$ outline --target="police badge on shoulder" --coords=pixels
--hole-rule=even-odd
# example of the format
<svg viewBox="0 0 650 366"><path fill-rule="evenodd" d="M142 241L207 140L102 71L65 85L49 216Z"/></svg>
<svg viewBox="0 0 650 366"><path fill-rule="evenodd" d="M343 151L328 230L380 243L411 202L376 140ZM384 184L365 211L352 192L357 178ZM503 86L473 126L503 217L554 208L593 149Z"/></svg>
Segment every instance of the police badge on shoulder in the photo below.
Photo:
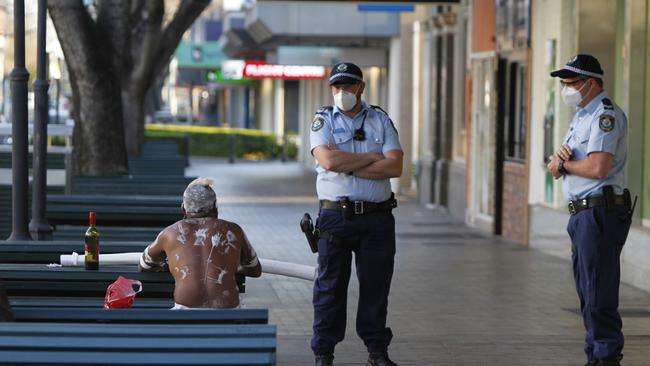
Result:
<svg viewBox="0 0 650 366"><path fill-rule="evenodd" d="M604 132L609 132L613 130L615 126L615 117L611 115L606 114L602 114L599 119L599 128Z"/></svg>

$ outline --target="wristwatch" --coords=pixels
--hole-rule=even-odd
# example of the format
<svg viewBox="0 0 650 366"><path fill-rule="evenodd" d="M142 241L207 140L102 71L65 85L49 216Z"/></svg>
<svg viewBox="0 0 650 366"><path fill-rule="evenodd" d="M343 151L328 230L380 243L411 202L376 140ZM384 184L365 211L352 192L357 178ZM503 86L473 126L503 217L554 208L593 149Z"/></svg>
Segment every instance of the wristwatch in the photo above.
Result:
<svg viewBox="0 0 650 366"><path fill-rule="evenodd" d="M567 175L568 173L568 172L564 167L564 162L565 161L561 160L558 166L558 172L563 175Z"/></svg>

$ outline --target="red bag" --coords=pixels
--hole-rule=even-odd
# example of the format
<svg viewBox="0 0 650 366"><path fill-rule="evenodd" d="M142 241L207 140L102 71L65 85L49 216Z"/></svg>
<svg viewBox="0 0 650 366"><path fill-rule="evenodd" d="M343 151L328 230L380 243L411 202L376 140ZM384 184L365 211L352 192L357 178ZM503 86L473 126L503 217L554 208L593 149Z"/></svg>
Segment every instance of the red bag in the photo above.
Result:
<svg viewBox="0 0 650 366"><path fill-rule="evenodd" d="M119 276L117 280L108 287L105 298L104 308L107 309L130 308L132 307L136 294L142 291L142 285L141 281L129 279ZM134 290L134 285L138 286L138 290Z"/></svg>

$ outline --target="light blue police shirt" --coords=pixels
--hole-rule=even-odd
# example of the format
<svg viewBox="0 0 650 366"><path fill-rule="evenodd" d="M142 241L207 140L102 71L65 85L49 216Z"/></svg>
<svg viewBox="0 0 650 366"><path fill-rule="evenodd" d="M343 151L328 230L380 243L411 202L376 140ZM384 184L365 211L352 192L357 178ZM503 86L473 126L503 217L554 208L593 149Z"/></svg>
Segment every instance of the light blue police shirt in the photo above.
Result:
<svg viewBox="0 0 650 366"><path fill-rule="evenodd" d="M577 108L564 141L572 150L572 160L584 160L591 152L606 152L613 155L613 163L607 177L601 180L588 178L570 174L565 175L563 179L563 192L567 200L574 200L594 196L602 195L602 186L613 185L615 193L621 194L625 186L624 170L627 156L628 134L627 118L622 110L610 100L604 90L583 108Z"/></svg>
<svg viewBox="0 0 650 366"><path fill-rule="evenodd" d="M312 155L314 148L322 145L335 144L338 150L354 153L362 153L371 152L384 154L392 150L402 150L398 139L398 135L389 116L375 107L369 106L362 101L362 110L353 118L348 117L335 106L321 108L316 114L312 125L310 137ZM317 183L317 191L319 199L324 200L336 201L346 196L351 200L360 200L374 202L381 202L390 198L391 192L390 179L375 180L362 178L323 169L316 159ZM361 127L365 115L365 121L364 128L366 140L362 141L353 140L354 131Z"/></svg>

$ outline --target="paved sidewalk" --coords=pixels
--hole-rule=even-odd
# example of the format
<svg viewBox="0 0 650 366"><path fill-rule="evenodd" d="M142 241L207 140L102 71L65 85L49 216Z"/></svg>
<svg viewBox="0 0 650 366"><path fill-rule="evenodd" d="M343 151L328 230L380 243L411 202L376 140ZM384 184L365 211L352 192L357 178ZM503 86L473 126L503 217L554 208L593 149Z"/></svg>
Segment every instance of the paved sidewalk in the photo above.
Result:
<svg viewBox="0 0 650 366"><path fill-rule="evenodd" d="M583 365L582 341L582 324L577 312L579 304L574 290L570 263L499 239L470 228L440 211L428 210L402 197L395 213L397 225L397 246L396 265L389 305L389 323L395 335L390 350L391 357L400 365L488 366ZM316 217L315 176L296 163L267 162L263 163L243 162L231 165L223 161L195 159L186 174L215 177L219 203L220 217L240 223L261 257L315 265L315 257L309 249L297 224L305 211ZM270 322L278 326L278 364L284 366L313 365L313 357L309 348L312 317L311 297L312 285L306 281L265 274L259 279L248 279L245 304L250 307L269 307ZM621 289L621 310L626 338L624 366L650 366L650 294L624 285ZM367 354L354 329L358 286L354 278L350 285L347 337L336 350L335 365L365 365Z"/></svg>

